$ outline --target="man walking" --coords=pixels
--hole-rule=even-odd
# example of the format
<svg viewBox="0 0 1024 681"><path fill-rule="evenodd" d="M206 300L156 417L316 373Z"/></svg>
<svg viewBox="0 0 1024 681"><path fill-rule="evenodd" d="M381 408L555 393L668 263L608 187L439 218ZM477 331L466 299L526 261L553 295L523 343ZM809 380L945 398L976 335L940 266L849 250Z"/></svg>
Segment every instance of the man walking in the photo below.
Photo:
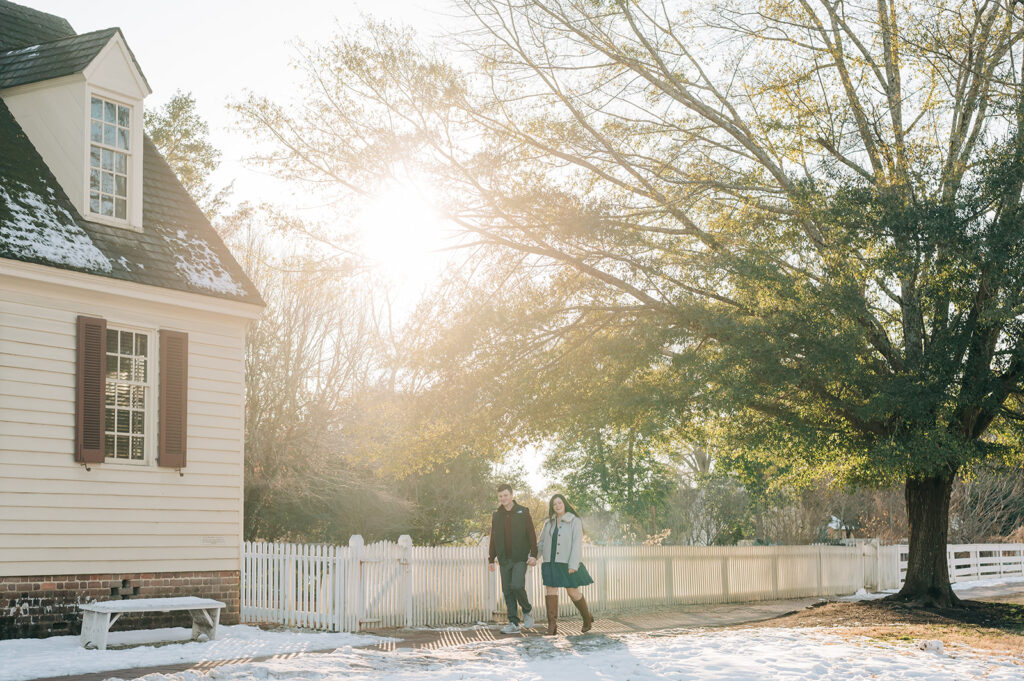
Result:
<svg viewBox="0 0 1024 681"><path fill-rule="evenodd" d="M520 631L519 605L523 612L523 628L533 628L534 619L525 586L527 567L536 565L538 548L535 528L529 510L515 502L511 485L503 484L498 487L499 506L492 515L489 551L489 569L494 572L496 558L500 569L502 591L507 607L508 623L500 632L510 634Z"/></svg>

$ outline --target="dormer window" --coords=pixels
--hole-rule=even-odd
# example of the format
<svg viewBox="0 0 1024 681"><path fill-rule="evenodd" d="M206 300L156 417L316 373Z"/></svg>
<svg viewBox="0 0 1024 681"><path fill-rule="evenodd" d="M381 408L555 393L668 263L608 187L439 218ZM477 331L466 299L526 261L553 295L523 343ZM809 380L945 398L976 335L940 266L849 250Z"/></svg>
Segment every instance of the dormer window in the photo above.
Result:
<svg viewBox="0 0 1024 681"><path fill-rule="evenodd" d="M97 96L91 96L90 127L89 210L93 213L121 220L128 220L128 169L130 165L131 145L131 108Z"/></svg>

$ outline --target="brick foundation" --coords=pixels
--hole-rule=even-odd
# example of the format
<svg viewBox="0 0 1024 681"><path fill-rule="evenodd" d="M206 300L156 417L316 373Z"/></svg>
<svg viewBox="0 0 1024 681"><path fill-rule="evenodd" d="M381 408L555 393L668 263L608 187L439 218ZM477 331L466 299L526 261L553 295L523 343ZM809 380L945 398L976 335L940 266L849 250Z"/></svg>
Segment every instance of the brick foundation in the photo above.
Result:
<svg viewBox="0 0 1024 681"><path fill-rule="evenodd" d="M239 620L239 571L216 571L211 572L98 574L18 577L0 577L0 639L78 635L81 629L82 616L77 606L81 603L119 599L193 596L217 599L225 603L220 620L221 624L237 624ZM145 613L124 615L111 627L111 631L163 627L191 627L191 618L187 612L171 613Z"/></svg>

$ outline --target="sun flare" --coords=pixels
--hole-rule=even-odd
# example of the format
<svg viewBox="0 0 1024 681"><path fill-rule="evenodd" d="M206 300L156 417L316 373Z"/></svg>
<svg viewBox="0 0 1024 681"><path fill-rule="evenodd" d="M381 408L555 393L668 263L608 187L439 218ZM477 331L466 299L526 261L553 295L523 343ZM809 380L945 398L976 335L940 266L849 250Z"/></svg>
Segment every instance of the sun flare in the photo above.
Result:
<svg viewBox="0 0 1024 681"><path fill-rule="evenodd" d="M383 274L397 283L422 286L439 274L451 234L429 199L431 192L425 184L408 181L389 185L377 194L358 215L362 251L372 265Z"/></svg>

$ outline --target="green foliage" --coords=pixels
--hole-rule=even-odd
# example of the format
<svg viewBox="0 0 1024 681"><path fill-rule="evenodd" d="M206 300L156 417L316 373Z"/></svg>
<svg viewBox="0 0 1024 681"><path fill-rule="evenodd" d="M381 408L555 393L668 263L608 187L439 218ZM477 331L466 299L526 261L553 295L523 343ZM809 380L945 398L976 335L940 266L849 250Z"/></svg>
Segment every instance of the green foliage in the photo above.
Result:
<svg viewBox="0 0 1024 681"><path fill-rule="evenodd" d="M1019 68L1023 20L1010 3L914 2L890 5L772 2L752 12L746 0L723 0L685 10L652 0L616 4L549 1L465 0L463 5L481 30L466 38L476 62L466 75L445 64L441 50L419 49L408 33L376 24L308 54L311 95L293 110L256 101L241 108L258 133L283 142L270 162L289 175L328 184L339 193L365 192L394 164L431 176L450 219L474 239L468 266L451 275L447 297L421 309L428 350L417 356L425 379L503 444L593 428L629 428L635 415L649 414L665 428L693 434L714 423L721 435L720 460L758 495L824 478L836 484L913 483L929 513L942 513L956 474L983 461L1021 459L1019 398L1024 392L1024 106L1024 83ZM941 520L920 537L911 532L911 589L952 596L947 584L917 582L925 556L944 550Z"/></svg>
<svg viewBox="0 0 1024 681"><path fill-rule="evenodd" d="M209 141L209 125L199 114L194 97L189 93L178 90L160 109L145 111L145 122L146 132L171 167L180 182L208 217L212 219L220 213L231 187L215 190L210 181L210 176L218 167L221 154Z"/></svg>

